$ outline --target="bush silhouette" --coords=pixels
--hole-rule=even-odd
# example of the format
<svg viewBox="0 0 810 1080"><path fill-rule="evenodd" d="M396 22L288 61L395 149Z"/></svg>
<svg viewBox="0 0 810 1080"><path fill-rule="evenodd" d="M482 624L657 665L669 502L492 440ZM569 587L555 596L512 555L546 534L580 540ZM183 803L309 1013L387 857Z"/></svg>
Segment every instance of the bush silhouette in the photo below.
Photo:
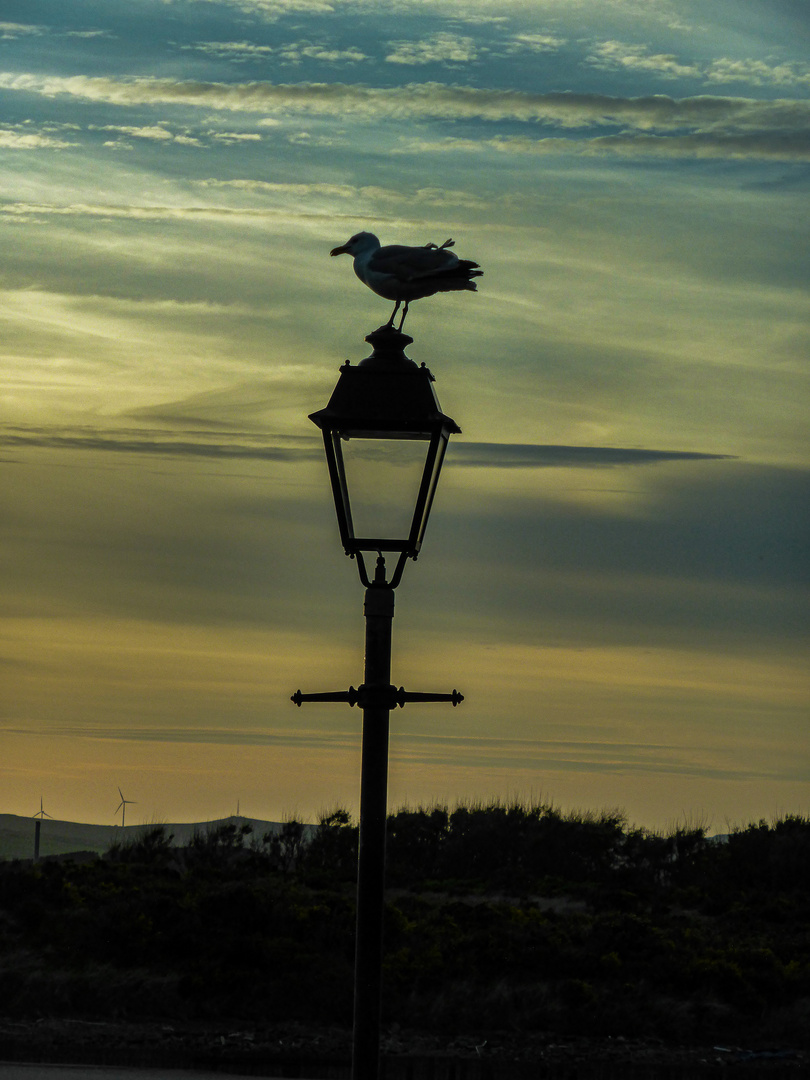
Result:
<svg viewBox="0 0 810 1080"><path fill-rule="evenodd" d="M389 818L384 1010L386 1021L443 1032L546 1029L565 1034L654 1035L667 1039L784 1040L807 1046L806 1003L810 998L810 820L794 816L735 829L724 843L709 841L699 827L681 827L664 836L629 827L618 812L565 815L548 805L495 804L400 809ZM263 839L233 825L200 834L182 849L157 825L93 862L0 862L0 986L9 1014L131 1018L233 1018L239 1023L270 1016L291 1021L349 1024L351 1004L357 829L346 810L325 811L315 827L292 821Z"/></svg>

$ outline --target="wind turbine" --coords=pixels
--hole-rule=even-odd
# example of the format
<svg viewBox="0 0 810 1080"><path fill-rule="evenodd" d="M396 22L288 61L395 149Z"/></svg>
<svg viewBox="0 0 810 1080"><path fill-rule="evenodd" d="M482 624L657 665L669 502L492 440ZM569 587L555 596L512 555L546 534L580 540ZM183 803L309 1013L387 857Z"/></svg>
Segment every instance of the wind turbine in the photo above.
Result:
<svg viewBox="0 0 810 1080"><path fill-rule="evenodd" d="M34 861L39 860L40 844L40 839L42 820L46 817L52 818L51 815L44 811L43 804L43 800L41 795L40 804L40 811L34 815L35 823L34 857Z"/></svg>
<svg viewBox="0 0 810 1080"><path fill-rule="evenodd" d="M119 786L118 788L119 794L121 798L121 801L119 805L116 809L116 814L120 809L122 813L122 829L125 825L125 819L126 805L131 804L137 804L132 800L126 800Z"/></svg>

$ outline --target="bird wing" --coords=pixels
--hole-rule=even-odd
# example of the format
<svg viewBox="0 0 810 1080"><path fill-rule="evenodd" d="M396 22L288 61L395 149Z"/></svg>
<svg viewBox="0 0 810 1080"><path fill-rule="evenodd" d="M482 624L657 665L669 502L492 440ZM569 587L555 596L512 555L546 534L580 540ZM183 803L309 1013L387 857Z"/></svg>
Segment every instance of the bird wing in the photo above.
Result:
<svg viewBox="0 0 810 1080"><path fill-rule="evenodd" d="M444 248L410 247L402 245L389 245L379 249L368 262L368 269L372 272L391 276L402 282L407 282L444 273L458 265L459 260L453 253Z"/></svg>

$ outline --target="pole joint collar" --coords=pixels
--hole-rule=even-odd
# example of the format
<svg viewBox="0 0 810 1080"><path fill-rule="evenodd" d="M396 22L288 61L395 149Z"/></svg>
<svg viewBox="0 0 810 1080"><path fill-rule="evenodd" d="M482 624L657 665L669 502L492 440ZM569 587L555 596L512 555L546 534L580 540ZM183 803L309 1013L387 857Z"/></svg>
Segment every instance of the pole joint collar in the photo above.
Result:
<svg viewBox="0 0 810 1080"><path fill-rule="evenodd" d="M397 707L403 708L406 703L449 702L455 707L464 700L464 696L455 689L450 693L431 693L409 692L402 687L397 688L392 685L361 684L359 688L351 687L346 691L305 694L299 689L291 697L291 701L299 707L305 702L342 702L352 706L359 705L361 709L372 708L385 708L391 711Z"/></svg>

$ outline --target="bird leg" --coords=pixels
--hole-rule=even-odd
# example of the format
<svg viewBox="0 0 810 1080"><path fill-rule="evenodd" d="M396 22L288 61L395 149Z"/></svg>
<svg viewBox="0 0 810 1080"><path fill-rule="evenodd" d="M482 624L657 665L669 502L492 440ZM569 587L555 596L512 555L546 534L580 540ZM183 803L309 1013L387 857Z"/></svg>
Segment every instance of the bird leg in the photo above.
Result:
<svg viewBox="0 0 810 1080"><path fill-rule="evenodd" d="M404 323L405 318L407 314L409 306L409 302L407 300L404 305L403 311L398 328L398 331L401 331Z"/></svg>
<svg viewBox="0 0 810 1080"><path fill-rule="evenodd" d="M385 325L388 327L393 328L393 322L402 301L396 300L395 306L391 315L388 321Z"/></svg>

